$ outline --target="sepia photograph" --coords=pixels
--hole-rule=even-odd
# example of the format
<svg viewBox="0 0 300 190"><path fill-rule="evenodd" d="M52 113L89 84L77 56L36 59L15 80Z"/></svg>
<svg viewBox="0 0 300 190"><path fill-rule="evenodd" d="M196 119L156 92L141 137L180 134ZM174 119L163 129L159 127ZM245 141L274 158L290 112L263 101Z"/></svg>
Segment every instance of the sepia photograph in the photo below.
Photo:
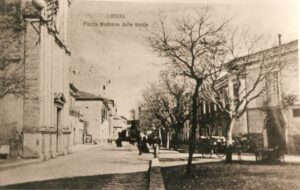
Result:
<svg viewBox="0 0 300 190"><path fill-rule="evenodd" d="M0 189L94 189L117 190L180 190L184 189L225 190L296 190L300 189L300 69L298 48L300 5L297 0L100 0L0 0Z"/></svg>

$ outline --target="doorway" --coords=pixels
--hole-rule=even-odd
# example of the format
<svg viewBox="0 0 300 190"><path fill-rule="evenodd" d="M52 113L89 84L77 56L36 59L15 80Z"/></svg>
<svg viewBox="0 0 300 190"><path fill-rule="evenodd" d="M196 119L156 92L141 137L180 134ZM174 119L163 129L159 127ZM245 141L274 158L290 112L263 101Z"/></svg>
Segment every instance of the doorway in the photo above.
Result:
<svg viewBox="0 0 300 190"><path fill-rule="evenodd" d="M268 148L274 149L275 148L279 148L284 151L286 151L286 147L285 128L285 121L283 115L282 110L278 108L274 108L272 109L268 109L266 113L265 123L265 127L267 130L267 138Z"/></svg>

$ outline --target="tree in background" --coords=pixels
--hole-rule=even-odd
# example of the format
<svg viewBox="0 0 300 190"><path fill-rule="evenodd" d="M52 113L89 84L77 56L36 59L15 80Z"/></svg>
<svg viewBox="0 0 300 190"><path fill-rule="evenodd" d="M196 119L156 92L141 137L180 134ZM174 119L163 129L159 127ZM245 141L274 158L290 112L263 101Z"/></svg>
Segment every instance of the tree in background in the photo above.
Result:
<svg viewBox="0 0 300 190"><path fill-rule="evenodd" d="M180 130L184 127L184 123L190 118L191 102L191 93L187 90L187 85L183 78L169 71L163 71L160 75L160 81L156 84L152 84L144 91L143 96L143 102L144 114L143 118L147 118L148 126L151 126L151 121L157 121L160 126L167 130L174 130L174 137L173 141L174 149L178 149L179 135Z"/></svg>

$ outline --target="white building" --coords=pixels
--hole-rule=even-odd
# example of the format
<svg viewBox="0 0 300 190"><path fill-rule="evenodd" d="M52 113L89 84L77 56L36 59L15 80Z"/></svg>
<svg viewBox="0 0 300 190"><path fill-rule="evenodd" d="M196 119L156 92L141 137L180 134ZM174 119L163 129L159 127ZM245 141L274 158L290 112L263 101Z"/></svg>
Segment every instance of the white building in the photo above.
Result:
<svg viewBox="0 0 300 190"><path fill-rule="evenodd" d="M127 129L127 119L123 116L116 115L112 117L113 119L112 125L113 127L113 140L116 140L118 137L118 133L122 131L123 130Z"/></svg>
<svg viewBox="0 0 300 190"><path fill-rule="evenodd" d="M93 143L102 144L107 143L109 139L109 108L106 99L99 95L99 96L92 94L80 91L79 90L76 94L76 106L79 110L82 117L87 123L87 135L91 135L92 141Z"/></svg>

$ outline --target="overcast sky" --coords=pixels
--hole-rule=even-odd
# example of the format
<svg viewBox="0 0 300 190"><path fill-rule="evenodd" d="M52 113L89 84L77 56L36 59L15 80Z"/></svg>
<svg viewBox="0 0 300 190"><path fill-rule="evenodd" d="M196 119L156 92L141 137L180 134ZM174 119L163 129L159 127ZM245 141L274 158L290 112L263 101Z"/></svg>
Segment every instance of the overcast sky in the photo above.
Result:
<svg viewBox="0 0 300 190"><path fill-rule="evenodd" d="M108 22L127 23L147 23L149 28L153 27L158 18L158 12L163 11L165 15L171 18L191 13L191 14L207 5L202 2L213 2L213 4L208 4L213 10L214 19L219 20L233 17L233 24L243 27L248 28L255 33L261 33L270 35L276 44L277 42L277 35L282 33L282 39L283 43L297 39L297 7L294 1L277 1L271 4L270 1L261 1L254 3L249 3L249 1L233 1L238 3L223 4L228 1L199 1L200 3L196 3L192 0L187 3L170 3L170 1L164 1L164 3L134 2L112 2L93 0L73 0L71 8L71 67L76 73L71 79L79 89L112 98L115 100L118 106L119 114L123 115L127 117L130 109L136 107L137 100L141 99L141 91L146 87L149 82L157 80L157 76L160 69L162 69L163 61L146 46L143 40L147 30L136 27L112 27L96 26L92 23ZM107 14L123 14L125 18L113 19L107 19ZM103 85L107 86L105 92L103 92Z"/></svg>

